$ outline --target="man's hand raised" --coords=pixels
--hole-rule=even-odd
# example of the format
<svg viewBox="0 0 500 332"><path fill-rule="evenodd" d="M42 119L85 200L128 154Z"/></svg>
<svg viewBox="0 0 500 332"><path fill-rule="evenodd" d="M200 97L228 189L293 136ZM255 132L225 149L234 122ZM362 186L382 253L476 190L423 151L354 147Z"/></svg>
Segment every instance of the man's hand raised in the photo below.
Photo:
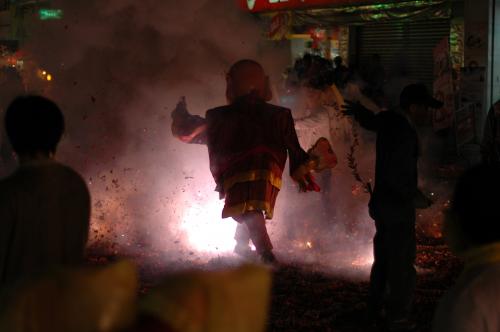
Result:
<svg viewBox="0 0 500 332"><path fill-rule="evenodd" d="M185 97L181 97L176 107L171 113L172 119L171 131L174 137L176 137L183 142L188 143L206 144L206 135L204 135L206 130L206 123L205 119L199 116L190 114L187 109L187 105Z"/></svg>
<svg viewBox="0 0 500 332"><path fill-rule="evenodd" d="M173 119L177 119L189 115L189 113L187 109L187 104L186 99L184 96L180 98L177 104L175 109L172 111L171 115Z"/></svg>

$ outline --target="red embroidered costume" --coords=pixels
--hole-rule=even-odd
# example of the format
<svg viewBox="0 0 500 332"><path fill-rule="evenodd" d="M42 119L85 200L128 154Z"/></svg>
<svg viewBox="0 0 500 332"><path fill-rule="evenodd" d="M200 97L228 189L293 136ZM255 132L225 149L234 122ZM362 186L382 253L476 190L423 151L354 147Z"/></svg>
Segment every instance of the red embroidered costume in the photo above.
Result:
<svg viewBox="0 0 500 332"><path fill-rule="evenodd" d="M294 127L294 122L290 110L267 103L270 98L267 87L256 88L263 77L267 86L267 80L260 65L250 60L243 60L233 66L228 76L228 99L231 104L206 111L206 118L190 115L187 111L183 100L172 114L173 120L172 130L174 135L188 143L206 144L208 148L211 172L215 180L220 197L225 199L225 205L222 214L223 218L231 217L248 227L249 234L258 252L265 261L274 261L271 244L265 228L264 217L271 220L277 196L281 187L283 172L288 154L290 158L290 173L301 185L302 190L319 190L309 173L310 167L305 166L311 158L300 146ZM233 90L237 91L232 95Z"/></svg>

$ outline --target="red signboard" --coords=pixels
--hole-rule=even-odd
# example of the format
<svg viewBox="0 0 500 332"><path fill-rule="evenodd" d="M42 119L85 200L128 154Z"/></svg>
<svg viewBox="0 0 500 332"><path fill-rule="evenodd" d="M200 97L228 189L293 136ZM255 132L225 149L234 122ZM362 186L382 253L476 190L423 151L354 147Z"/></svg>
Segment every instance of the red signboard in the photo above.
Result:
<svg viewBox="0 0 500 332"><path fill-rule="evenodd" d="M365 0L237 0L241 8L244 10L252 12L257 12L274 11L292 9L308 8L317 7L324 7L332 5L344 5L365 3L370 2ZM377 1L379 3L385 1Z"/></svg>

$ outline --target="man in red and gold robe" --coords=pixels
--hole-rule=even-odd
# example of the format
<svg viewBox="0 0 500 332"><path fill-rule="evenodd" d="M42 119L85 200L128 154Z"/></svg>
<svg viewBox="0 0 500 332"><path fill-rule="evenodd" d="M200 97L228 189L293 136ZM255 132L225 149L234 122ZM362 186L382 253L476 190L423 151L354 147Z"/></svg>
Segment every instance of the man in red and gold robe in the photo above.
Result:
<svg viewBox="0 0 500 332"><path fill-rule="evenodd" d="M283 173L288 154L290 161L290 174L299 184L302 191L319 191L319 187L315 184L310 172L318 164L300 146L294 126L291 110L267 103L272 97L268 79L261 65L252 60L241 60L232 66L227 76L227 93L228 105L209 110L204 118L187 113L185 102L181 101L172 115L173 119L172 133L185 143L207 144L208 148L211 172L215 180L220 197L225 199L225 205L222 214L223 218L233 217L240 225L236 237L239 245L248 246L248 239L244 242L246 230L263 262L272 263L276 261L272 251L273 247L267 232L265 220L272 218L276 199L281 187Z"/></svg>

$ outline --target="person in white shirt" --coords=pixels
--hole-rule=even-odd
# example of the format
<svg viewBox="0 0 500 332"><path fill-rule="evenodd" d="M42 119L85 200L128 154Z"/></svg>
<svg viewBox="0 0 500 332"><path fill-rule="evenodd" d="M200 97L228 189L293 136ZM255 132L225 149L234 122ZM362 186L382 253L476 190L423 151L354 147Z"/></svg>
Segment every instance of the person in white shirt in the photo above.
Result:
<svg viewBox="0 0 500 332"><path fill-rule="evenodd" d="M338 126L336 112L341 113L335 109L335 105L343 105L343 100L333 84L311 84L311 80L308 76L309 80L305 79L297 90L296 95L296 104L292 112L295 124L295 129L300 145L305 149L311 149L322 138L327 139L332 145L335 154L337 146L332 143L337 141ZM332 198L334 190L338 191L334 184L333 169L329 169L313 175L322 191L317 195L311 195L306 198L296 193L294 188L287 193L289 201L295 201L301 203L287 210L289 223L287 230L288 239L301 242L310 242L317 249L328 246L331 241L331 237L325 234L324 229L331 229L337 212L337 208ZM313 218L311 215L312 210L316 211Z"/></svg>
<svg viewBox="0 0 500 332"><path fill-rule="evenodd" d="M304 100L298 108L292 113L295 123L295 128L301 146L307 149L312 147L316 143L319 138L324 137L330 140L330 122L328 110L322 105L322 97L323 91L304 86L300 92Z"/></svg>

